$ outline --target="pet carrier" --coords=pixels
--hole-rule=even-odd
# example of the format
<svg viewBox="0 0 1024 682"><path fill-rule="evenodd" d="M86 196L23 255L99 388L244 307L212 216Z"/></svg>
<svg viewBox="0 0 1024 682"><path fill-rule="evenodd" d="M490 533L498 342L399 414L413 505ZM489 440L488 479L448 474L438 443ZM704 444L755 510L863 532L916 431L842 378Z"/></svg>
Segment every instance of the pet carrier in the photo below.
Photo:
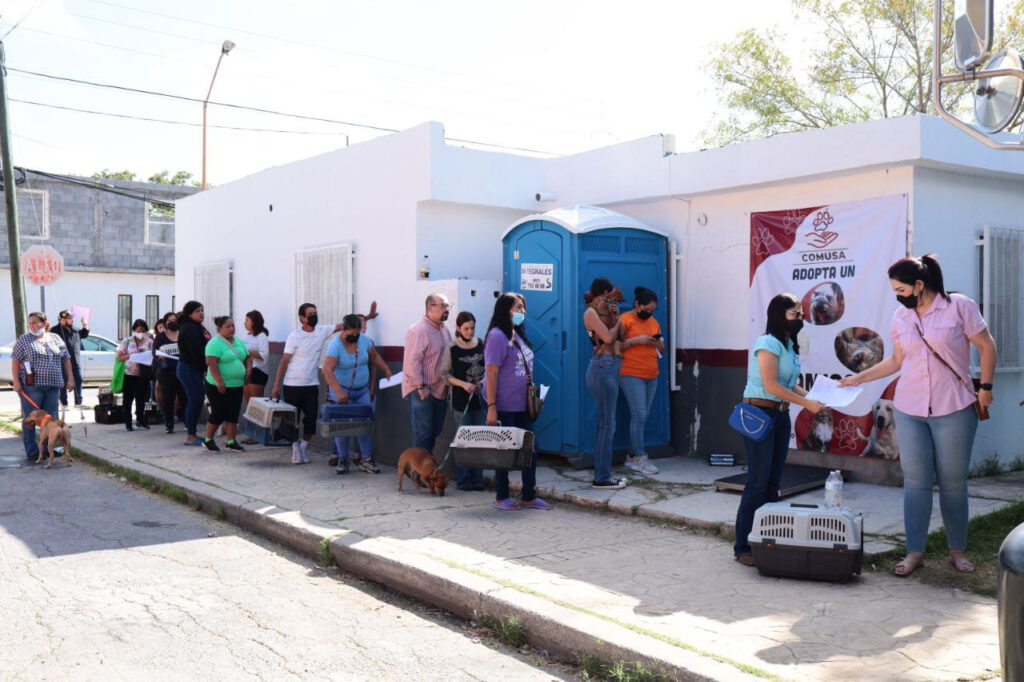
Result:
<svg viewBox="0 0 1024 682"><path fill-rule="evenodd" d="M326 438L343 437L358 437L372 435L373 427L373 410L369 405L326 403L321 405L317 425L317 431L320 436Z"/></svg>
<svg viewBox="0 0 1024 682"><path fill-rule="evenodd" d="M530 467L534 456L534 432L518 428L497 426L463 426L458 429L451 445L457 467L468 468L522 470Z"/></svg>
<svg viewBox="0 0 1024 682"><path fill-rule="evenodd" d="M756 566L761 575L845 582L854 574L860 574L863 560L863 516L848 509L828 509L818 505L775 502L766 504L756 511L752 530L748 537Z"/></svg>

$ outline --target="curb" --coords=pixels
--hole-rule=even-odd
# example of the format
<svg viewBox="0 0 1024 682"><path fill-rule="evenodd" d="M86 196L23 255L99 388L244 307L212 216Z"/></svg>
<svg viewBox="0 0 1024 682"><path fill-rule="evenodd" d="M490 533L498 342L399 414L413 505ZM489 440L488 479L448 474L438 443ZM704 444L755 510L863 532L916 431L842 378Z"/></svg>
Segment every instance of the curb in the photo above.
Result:
<svg viewBox="0 0 1024 682"><path fill-rule="evenodd" d="M637 661L676 680L750 680L766 678L765 673L753 673L739 664L688 648L597 615L582 611L493 580L440 558L410 551L378 538L366 537L349 530L306 517L298 510L283 509L165 470L112 451L79 441L76 448L91 456L185 490L190 503L241 528L264 537L313 559L319 558L324 541L339 568L470 620L484 615L499 619L517 616L525 626L528 644L539 650L547 650L559 658L574 660L585 653L607 661Z"/></svg>

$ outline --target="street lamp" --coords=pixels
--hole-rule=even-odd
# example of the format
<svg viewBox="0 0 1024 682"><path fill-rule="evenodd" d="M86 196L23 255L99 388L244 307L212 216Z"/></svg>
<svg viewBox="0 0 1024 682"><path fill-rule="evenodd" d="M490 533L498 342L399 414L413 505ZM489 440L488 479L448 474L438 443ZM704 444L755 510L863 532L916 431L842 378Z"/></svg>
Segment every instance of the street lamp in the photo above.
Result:
<svg viewBox="0 0 1024 682"><path fill-rule="evenodd" d="M202 167L201 190L207 189L206 170L206 132L207 110L208 103L221 61L237 44L229 40L224 40L222 47L213 75L207 95L203 102L202 143Z"/></svg>

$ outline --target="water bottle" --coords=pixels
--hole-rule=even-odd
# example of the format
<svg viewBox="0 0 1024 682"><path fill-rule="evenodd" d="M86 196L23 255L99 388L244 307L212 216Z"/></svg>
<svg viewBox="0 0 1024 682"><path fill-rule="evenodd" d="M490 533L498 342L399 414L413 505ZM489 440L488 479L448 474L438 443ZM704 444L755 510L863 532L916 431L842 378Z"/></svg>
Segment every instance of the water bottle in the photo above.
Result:
<svg viewBox="0 0 1024 682"><path fill-rule="evenodd" d="M831 509L838 509L842 507L842 501L843 479L840 470L833 470L828 476L825 483L825 507Z"/></svg>

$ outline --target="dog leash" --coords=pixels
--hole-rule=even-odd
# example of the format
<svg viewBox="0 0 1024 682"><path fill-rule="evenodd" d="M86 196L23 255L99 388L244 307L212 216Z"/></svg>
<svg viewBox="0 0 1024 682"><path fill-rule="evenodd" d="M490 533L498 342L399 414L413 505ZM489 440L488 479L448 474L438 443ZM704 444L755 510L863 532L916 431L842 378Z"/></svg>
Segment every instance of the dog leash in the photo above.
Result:
<svg viewBox="0 0 1024 682"><path fill-rule="evenodd" d="M30 398L22 389L17 392L28 401L32 405L39 410L43 409Z"/></svg>
<svg viewBox="0 0 1024 682"><path fill-rule="evenodd" d="M438 468L442 469L448 460L451 455L453 447L451 442L447 451ZM472 402L472 396L470 396L462 414L463 419L468 412L469 407Z"/></svg>

